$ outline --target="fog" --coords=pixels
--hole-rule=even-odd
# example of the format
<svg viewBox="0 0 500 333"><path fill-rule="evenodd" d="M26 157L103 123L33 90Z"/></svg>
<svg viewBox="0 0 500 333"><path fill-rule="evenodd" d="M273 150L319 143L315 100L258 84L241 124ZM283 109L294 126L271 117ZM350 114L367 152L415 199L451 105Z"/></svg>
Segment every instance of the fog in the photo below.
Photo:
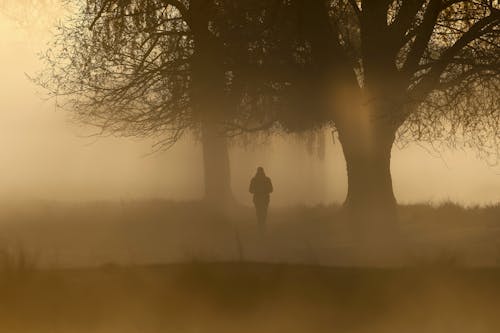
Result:
<svg viewBox="0 0 500 333"><path fill-rule="evenodd" d="M154 139L101 138L89 137L96 130L84 127L72 121L69 112L55 108L54 100L46 100L45 92L31 83L27 76L35 74L40 68L39 55L50 36L48 26L28 31L2 16L0 23L0 70L2 74L2 87L0 94L0 196L5 198L59 200L108 200L154 198L188 200L202 197L203 181L200 145L192 138L187 137L169 150L153 153ZM257 166L263 166L274 181L276 190L272 200L274 205L331 203L343 201L347 187L344 161L338 141L326 130L326 154L324 160L307 153L306 146L292 137L283 136L275 137L262 144L246 148L236 142L231 146L232 187L238 201L249 204L251 199L247 192L249 180ZM394 148L392 163L393 182L397 198L402 203L452 201L468 205L495 203L500 199L500 167L489 165L472 151L447 151L438 156L415 144L405 149Z"/></svg>
<svg viewBox="0 0 500 333"><path fill-rule="evenodd" d="M330 129L323 130L324 152L309 144L306 136L278 134L265 138L244 137L255 142L243 146L241 137L230 141L231 189L239 206L230 199L219 204L204 198L203 150L194 136L186 135L169 150L155 150L156 138L96 137L97 130L76 122L70 112L56 107L56 102L30 80L43 67L39 57L51 37L50 28L60 17L53 13L42 18L28 16L19 21L0 13L0 192L0 332L96 332L302 332L405 332L498 332L500 241L500 165L490 165L472 150L450 150L438 152L414 142L404 149L392 148L391 171L395 196L401 205L385 217L372 203L364 213L340 208L347 191L346 165L337 134ZM258 202L259 190L255 192L255 211L248 185L260 165L274 184L267 222L267 202ZM29 0L22 4L48 4ZM261 174L260 181L269 181Z"/></svg>

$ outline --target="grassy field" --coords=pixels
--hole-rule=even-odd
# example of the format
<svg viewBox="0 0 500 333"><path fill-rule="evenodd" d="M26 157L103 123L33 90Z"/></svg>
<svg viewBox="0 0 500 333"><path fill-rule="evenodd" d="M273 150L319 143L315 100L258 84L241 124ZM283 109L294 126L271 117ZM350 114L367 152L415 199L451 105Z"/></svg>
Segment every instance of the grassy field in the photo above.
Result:
<svg viewBox="0 0 500 333"><path fill-rule="evenodd" d="M249 207L235 207L222 214L216 214L201 203L179 203L164 201L138 201L130 202L63 203L53 202L41 202L0 204L0 249L8 249L15 252L21 250L43 267L65 267L98 266L106 264L133 265L182 262L195 260L208 261L242 261L345 266L364 264L359 257L364 244L357 228L343 219L335 206L277 208L270 211L267 233L263 236L258 233L253 209ZM405 263L430 264L437 261L441 264L465 266L494 266L500 263L500 205L488 207L467 209L450 204L437 207L426 205L403 206L399 208L400 221L397 226L398 252ZM373 237L385 242L385 235L381 232Z"/></svg>
<svg viewBox="0 0 500 333"><path fill-rule="evenodd" d="M12 203L0 205L0 333L67 333L242 332L263 333L268 332L417 333L487 333L500 331L500 206L467 209L449 204L436 207L424 205L399 207L398 246L390 249L402 260L396 264L387 262L377 249L363 247L357 229L342 219L337 207L298 207L274 209L270 212L268 231L262 236L256 228L253 210L248 207L234 207L222 214L213 212L201 203L177 203L161 201L134 202L59 203L53 202ZM378 260L368 262L360 259L368 253Z"/></svg>
<svg viewBox="0 0 500 333"><path fill-rule="evenodd" d="M416 333L491 333L500 331L500 269L414 268L339 268L299 265L242 263L191 263L137 267L103 267L99 269L76 269L41 271L17 271L0 278L0 331L12 333L151 333L162 332L265 333L269 332Z"/></svg>

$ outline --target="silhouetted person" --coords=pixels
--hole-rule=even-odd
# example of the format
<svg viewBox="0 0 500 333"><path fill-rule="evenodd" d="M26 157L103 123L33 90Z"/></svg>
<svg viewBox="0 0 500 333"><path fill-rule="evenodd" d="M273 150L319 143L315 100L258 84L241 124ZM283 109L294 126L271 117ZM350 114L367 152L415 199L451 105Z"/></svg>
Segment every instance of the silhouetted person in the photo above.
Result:
<svg viewBox="0 0 500 333"><path fill-rule="evenodd" d="M270 178L266 176L263 168L258 166L256 175L252 178L249 189L249 192L253 194L253 201L256 209L256 213L259 227L262 232L265 228L265 225L267 217L267 213L270 200L270 195L273 191L273 187Z"/></svg>

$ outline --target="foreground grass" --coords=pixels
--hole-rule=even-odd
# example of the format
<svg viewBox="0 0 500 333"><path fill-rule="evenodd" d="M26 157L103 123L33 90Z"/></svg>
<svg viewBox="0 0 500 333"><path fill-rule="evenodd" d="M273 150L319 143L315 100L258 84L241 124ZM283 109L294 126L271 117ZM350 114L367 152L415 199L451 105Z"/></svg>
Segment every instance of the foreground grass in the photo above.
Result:
<svg viewBox="0 0 500 333"><path fill-rule="evenodd" d="M288 332L398 333L425 332L488 333L500 331L498 312L500 305L500 269L429 269L328 268L317 266L241 263L193 263L136 267L105 267L93 269L47 270L0 279L0 332L19 333L66 333L70 332L107 333L202 332L212 333L239 332L245 333Z"/></svg>
<svg viewBox="0 0 500 333"><path fill-rule="evenodd" d="M51 203L43 202L0 205L0 333L108 333L205 332L209 333L324 332L359 333L481 333L500 332L500 267L500 206L467 209L449 204L438 207L423 205L400 207L399 240L403 246L396 249L405 257L404 263L392 268L376 268L359 264L356 256L363 245L356 236L356 230L341 218L336 207L298 207L274 209L270 212L269 227L265 236L258 233L252 208L234 207L223 214L213 212L201 203L176 203L161 201L118 203ZM168 262L191 262L182 264L163 264Z"/></svg>

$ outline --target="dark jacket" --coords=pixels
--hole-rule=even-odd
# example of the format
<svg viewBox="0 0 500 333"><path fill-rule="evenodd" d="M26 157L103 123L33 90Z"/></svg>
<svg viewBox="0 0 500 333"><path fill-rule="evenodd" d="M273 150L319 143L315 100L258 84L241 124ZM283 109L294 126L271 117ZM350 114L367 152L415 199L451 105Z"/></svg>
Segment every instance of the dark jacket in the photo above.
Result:
<svg viewBox="0 0 500 333"><path fill-rule="evenodd" d="M253 177L250 184L249 191L251 193L255 195L253 196L269 196L269 194L273 192L273 188L270 177L264 176L256 176L254 177Z"/></svg>

